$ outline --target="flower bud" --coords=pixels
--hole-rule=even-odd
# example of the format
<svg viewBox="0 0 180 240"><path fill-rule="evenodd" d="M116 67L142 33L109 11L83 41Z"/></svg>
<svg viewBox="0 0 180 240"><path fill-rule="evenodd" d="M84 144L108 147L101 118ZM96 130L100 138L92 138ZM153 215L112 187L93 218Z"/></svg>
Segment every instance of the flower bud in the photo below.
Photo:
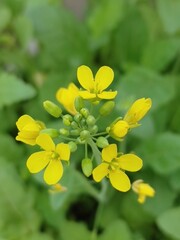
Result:
<svg viewBox="0 0 180 240"><path fill-rule="evenodd" d="M48 128L46 129L41 130L40 134L41 133L44 133L49 135L50 137L54 138L59 136L59 131L55 129Z"/></svg>
<svg viewBox="0 0 180 240"><path fill-rule="evenodd" d="M89 115L86 120L86 122L88 125L89 126L93 126L96 122L96 120L94 116L90 115Z"/></svg>
<svg viewBox="0 0 180 240"><path fill-rule="evenodd" d="M80 130L78 129L73 129L75 130L70 130L70 135L75 136L79 136L80 132Z"/></svg>
<svg viewBox="0 0 180 240"><path fill-rule="evenodd" d="M78 123L81 121L82 117L83 116L79 113L78 113L74 116L74 120Z"/></svg>
<svg viewBox="0 0 180 240"><path fill-rule="evenodd" d="M109 131L109 135L115 139L119 140L124 137L127 133L129 129L129 124L125 121L123 120L119 120L117 121L113 124L112 125L111 127L110 125Z"/></svg>
<svg viewBox="0 0 180 240"><path fill-rule="evenodd" d="M108 146L109 145L108 140L104 137L98 137L96 143L96 145L100 148L104 148Z"/></svg>
<svg viewBox="0 0 180 240"><path fill-rule="evenodd" d="M80 138L85 140L89 138L90 136L90 132L88 130L84 130L80 132Z"/></svg>
<svg viewBox="0 0 180 240"><path fill-rule="evenodd" d="M73 129L77 129L78 128L78 124L74 121L71 122L71 126Z"/></svg>
<svg viewBox="0 0 180 240"><path fill-rule="evenodd" d="M61 116L62 112L61 108L52 102L48 100L46 101L44 101L43 104L44 109L51 115L57 118Z"/></svg>
<svg viewBox="0 0 180 240"><path fill-rule="evenodd" d="M115 102L113 101L109 101L105 103L104 103L100 109L99 112L101 116L106 116L111 113L111 112L113 109L115 105Z"/></svg>
<svg viewBox="0 0 180 240"><path fill-rule="evenodd" d="M76 141L78 145L79 144L85 144L86 140L82 139L79 137L78 137Z"/></svg>
<svg viewBox="0 0 180 240"><path fill-rule="evenodd" d="M82 170L85 176L89 177L91 175L93 167L92 162L92 160L88 158L84 158L82 161L81 166L82 166Z"/></svg>
<svg viewBox="0 0 180 240"><path fill-rule="evenodd" d="M70 148L71 153L72 152L75 152L77 149L77 144L75 142L71 141L68 143L68 144Z"/></svg>
<svg viewBox="0 0 180 240"><path fill-rule="evenodd" d="M61 135L65 136L69 136L69 130L64 128L61 128L59 131Z"/></svg>
<svg viewBox="0 0 180 240"><path fill-rule="evenodd" d="M84 106L84 102L82 98L83 97L78 96L75 98L74 105L75 105L75 109L79 112Z"/></svg>
<svg viewBox="0 0 180 240"><path fill-rule="evenodd" d="M63 116L63 122L65 126L70 126L73 119L71 115L67 114Z"/></svg>
<svg viewBox="0 0 180 240"><path fill-rule="evenodd" d="M89 110L86 108L82 108L80 111L80 112L86 119L89 115Z"/></svg>
<svg viewBox="0 0 180 240"><path fill-rule="evenodd" d="M90 128L89 127L89 131L92 133L90 134L96 134L98 131L98 127L99 126L95 125Z"/></svg>

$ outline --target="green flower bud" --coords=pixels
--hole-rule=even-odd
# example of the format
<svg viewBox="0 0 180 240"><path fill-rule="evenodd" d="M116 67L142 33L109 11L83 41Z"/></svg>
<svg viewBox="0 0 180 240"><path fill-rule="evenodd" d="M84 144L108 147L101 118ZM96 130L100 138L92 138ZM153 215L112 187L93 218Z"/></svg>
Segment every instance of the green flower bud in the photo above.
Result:
<svg viewBox="0 0 180 240"><path fill-rule="evenodd" d="M90 136L90 132L88 130L84 130L80 132L80 138L84 140L87 140Z"/></svg>
<svg viewBox="0 0 180 240"><path fill-rule="evenodd" d="M78 128L78 124L74 121L71 122L71 126L73 129L77 129Z"/></svg>
<svg viewBox="0 0 180 240"><path fill-rule="evenodd" d="M82 117L83 116L79 113L78 113L74 116L74 120L78 123L81 121Z"/></svg>
<svg viewBox="0 0 180 240"><path fill-rule="evenodd" d="M71 153L72 152L75 152L77 149L77 144L75 142L71 141L68 143L68 144L70 148Z"/></svg>
<svg viewBox="0 0 180 240"><path fill-rule="evenodd" d="M98 137L96 143L96 144L99 148L103 148L108 146L109 145L108 140L104 137Z"/></svg>
<svg viewBox="0 0 180 240"><path fill-rule="evenodd" d="M63 122L65 126L70 126L73 119L71 115L67 114L63 116Z"/></svg>
<svg viewBox="0 0 180 240"><path fill-rule="evenodd" d="M80 122L81 125L84 126L85 126L86 120L83 118Z"/></svg>
<svg viewBox="0 0 180 240"><path fill-rule="evenodd" d="M79 144L85 144L86 141L85 140L80 138L79 136L76 141L78 145Z"/></svg>
<svg viewBox="0 0 180 240"><path fill-rule="evenodd" d="M92 133L90 134L96 134L98 131L98 127L99 126L95 125L90 128L89 127L89 131Z"/></svg>
<svg viewBox="0 0 180 240"><path fill-rule="evenodd" d="M50 137L54 138L59 136L59 131L55 129L47 128L48 129L44 129L40 131L40 133L44 133L49 135Z"/></svg>
<svg viewBox="0 0 180 240"><path fill-rule="evenodd" d="M64 128L61 128L59 131L61 135L65 136L69 136L69 130Z"/></svg>
<svg viewBox="0 0 180 240"><path fill-rule="evenodd" d="M115 105L115 102L113 101L109 101L105 103L104 103L100 109L99 112L101 116L106 116L111 113L111 112L113 109Z"/></svg>
<svg viewBox="0 0 180 240"><path fill-rule="evenodd" d="M52 102L48 100L46 101L44 101L43 104L44 109L51 115L57 118L61 116L62 112L61 108Z"/></svg>
<svg viewBox="0 0 180 240"><path fill-rule="evenodd" d="M83 172L85 176L89 177L91 174L93 169L92 160L88 158L84 158L81 163L82 169Z"/></svg>
<svg viewBox="0 0 180 240"><path fill-rule="evenodd" d="M80 132L80 130L79 129L75 129L70 131L70 135L75 136L79 136Z"/></svg>
<svg viewBox="0 0 180 240"><path fill-rule="evenodd" d="M96 120L94 116L90 115L89 115L86 120L86 122L88 125L89 126L93 126L96 122Z"/></svg>
<svg viewBox="0 0 180 240"><path fill-rule="evenodd" d="M82 108L80 111L80 112L86 119L89 115L89 110L86 108Z"/></svg>
<svg viewBox="0 0 180 240"><path fill-rule="evenodd" d="M84 102L82 98L83 97L78 96L77 98L76 96L74 103L75 109L79 112L84 106Z"/></svg>

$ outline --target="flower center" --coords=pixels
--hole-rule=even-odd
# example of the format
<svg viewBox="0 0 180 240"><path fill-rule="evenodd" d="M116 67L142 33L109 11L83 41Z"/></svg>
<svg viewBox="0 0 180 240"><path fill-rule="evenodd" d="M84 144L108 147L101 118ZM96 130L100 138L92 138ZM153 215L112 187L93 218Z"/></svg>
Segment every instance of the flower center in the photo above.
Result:
<svg viewBox="0 0 180 240"><path fill-rule="evenodd" d="M119 169L119 164L116 158L112 160L110 164L110 170L114 171L118 169Z"/></svg>
<svg viewBox="0 0 180 240"><path fill-rule="evenodd" d="M51 157L52 160L58 160L59 156L59 154L55 152L52 152Z"/></svg>

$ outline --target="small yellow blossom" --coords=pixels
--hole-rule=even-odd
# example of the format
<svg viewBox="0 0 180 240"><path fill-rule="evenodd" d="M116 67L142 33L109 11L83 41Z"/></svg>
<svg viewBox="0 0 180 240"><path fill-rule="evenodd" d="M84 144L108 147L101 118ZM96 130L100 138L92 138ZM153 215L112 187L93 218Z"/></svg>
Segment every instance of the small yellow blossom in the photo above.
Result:
<svg viewBox="0 0 180 240"><path fill-rule="evenodd" d="M24 115L20 117L16 123L17 127L19 131L17 137L16 135L16 140L19 141L23 142L30 145L35 145L36 143L36 139L39 135L41 130L44 129L45 129L45 125L42 122L34 120L33 118L28 115Z"/></svg>
<svg viewBox="0 0 180 240"><path fill-rule="evenodd" d="M27 162L27 166L30 172L33 173L37 173L46 168L44 172L44 180L47 184L52 185L57 183L61 178L63 174L63 166L61 160L69 161L70 155L70 149L68 144L60 143L55 146L55 145L50 136L46 134L41 134L37 137L36 141L37 145L39 145L44 151L37 152L32 154L28 159Z"/></svg>
<svg viewBox="0 0 180 240"><path fill-rule="evenodd" d="M53 188L49 189L49 193L54 194L55 193L59 193L67 191L67 188L58 183L54 185L52 185L52 187Z"/></svg>
<svg viewBox="0 0 180 240"><path fill-rule="evenodd" d="M70 83L68 86L68 88L61 88L57 91L56 95L56 99L61 103L68 112L74 115L77 113L76 108L75 110L74 102L77 96L79 96L79 90L74 83Z"/></svg>
<svg viewBox="0 0 180 240"><path fill-rule="evenodd" d="M79 67L77 71L77 76L78 80L81 85L85 90L80 91L79 93L82 98L86 99L90 99L94 101L97 101L101 99L114 99L117 94L117 91L104 91L112 82L114 77L114 73L112 69L110 67L106 66L101 67L98 71L95 76L95 78L94 79L93 74L90 68L84 65L83 65Z"/></svg>
<svg viewBox="0 0 180 240"><path fill-rule="evenodd" d="M123 138L127 133L129 129L129 125L126 121L122 120L118 120L116 123L112 124L112 127L110 127L109 134L111 136L117 140L119 140Z"/></svg>
<svg viewBox="0 0 180 240"><path fill-rule="evenodd" d="M133 128L138 126L138 121L142 119L152 106L152 102L150 98L144 99L146 98L142 98L137 100L132 104L132 105L126 114L123 120L127 122L129 124L130 128Z"/></svg>
<svg viewBox="0 0 180 240"><path fill-rule="evenodd" d="M129 190L131 186L130 181L128 177L125 172L126 170L131 172L135 172L141 169L142 167L142 161L139 157L134 154L127 154L119 156L118 157L117 146L116 144L110 144L102 150L102 163L96 167L93 171L93 177L96 182L100 182L105 176L109 177L109 179L111 183L114 188L120 191L125 192Z"/></svg>
<svg viewBox="0 0 180 240"><path fill-rule="evenodd" d="M143 180L138 180L134 182L133 181L132 187L133 191L138 194L138 202L142 204L143 203L145 202L146 197L154 197L155 193L155 190L148 184L143 182Z"/></svg>

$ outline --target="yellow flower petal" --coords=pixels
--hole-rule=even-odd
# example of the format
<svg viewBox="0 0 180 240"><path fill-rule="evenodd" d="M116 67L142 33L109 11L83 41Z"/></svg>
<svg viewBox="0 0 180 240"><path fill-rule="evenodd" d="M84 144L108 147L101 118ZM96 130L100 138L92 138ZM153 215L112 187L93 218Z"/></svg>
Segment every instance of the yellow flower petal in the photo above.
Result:
<svg viewBox="0 0 180 240"><path fill-rule="evenodd" d="M49 162L49 158L46 152L44 151L40 151L42 152L37 152L32 154L28 159L26 163L27 167L31 173L37 173L39 172L46 167L46 166Z"/></svg>
<svg viewBox="0 0 180 240"><path fill-rule="evenodd" d="M55 149L55 145L51 138L48 134L41 134L37 137L36 142L42 149L43 149L47 151L54 151Z"/></svg>
<svg viewBox="0 0 180 240"><path fill-rule="evenodd" d="M79 94L83 99L92 99L96 98L96 94L95 93L91 93L87 91L80 91Z"/></svg>
<svg viewBox="0 0 180 240"><path fill-rule="evenodd" d="M63 167L61 161L57 160L51 160L45 170L44 175L44 180L48 185L52 185L57 183L61 178L63 174Z"/></svg>
<svg viewBox="0 0 180 240"><path fill-rule="evenodd" d="M114 99L116 97L117 93L117 91L104 91L101 93L97 94L98 98L103 99Z"/></svg>
<svg viewBox="0 0 180 240"><path fill-rule="evenodd" d="M120 138L124 137L127 133L129 129L129 125L126 121L120 120L116 122L110 131L110 134L114 135L116 137Z"/></svg>
<svg viewBox="0 0 180 240"><path fill-rule="evenodd" d="M104 66L100 68L96 74L95 79L96 88L97 88L99 92L100 92L107 88L112 82L114 77L114 73L112 69L110 67Z"/></svg>
<svg viewBox="0 0 180 240"><path fill-rule="evenodd" d="M77 77L79 82L83 88L89 91L93 90L94 88L94 80L92 72L90 68L84 65L83 65L79 67L77 71Z"/></svg>
<svg viewBox="0 0 180 240"><path fill-rule="evenodd" d="M27 144L32 145L32 146L36 144L36 139L27 139L20 136L19 137L19 133L17 137L16 135L16 140L19 141L20 141Z"/></svg>
<svg viewBox="0 0 180 240"><path fill-rule="evenodd" d="M63 160L64 160L68 161L70 157L70 149L68 144L61 143L57 145L56 148L56 152L60 155L60 159Z"/></svg>
<svg viewBox="0 0 180 240"><path fill-rule="evenodd" d="M114 188L118 190L123 192L127 192L130 188L131 186L130 181L128 177L123 171L117 170L115 171L111 171L109 174L109 178L111 183Z"/></svg>
<svg viewBox="0 0 180 240"><path fill-rule="evenodd" d="M100 182L106 175L107 177L108 172L108 168L109 164L105 163L102 163L96 167L93 171L92 173L93 177L93 178L96 182Z"/></svg>
<svg viewBox="0 0 180 240"><path fill-rule="evenodd" d="M138 198L138 202L142 204L145 202L146 198L146 196L141 194L139 194Z"/></svg>
<svg viewBox="0 0 180 240"><path fill-rule="evenodd" d="M153 197L155 195L155 191L149 184L145 183L140 183L139 186L139 193L142 194L143 194L149 197Z"/></svg>
<svg viewBox="0 0 180 240"><path fill-rule="evenodd" d="M75 84L71 83L69 84L67 89L65 88L61 88L57 91L56 95L56 99L62 104L67 111L74 115L77 113L76 108L75 110L74 102L76 97L79 96L79 90L76 86Z"/></svg>
<svg viewBox="0 0 180 240"><path fill-rule="evenodd" d="M20 132L23 128L23 127L27 125L28 124L36 122L35 121L33 118L28 115L24 115L20 117L16 123L18 129Z"/></svg>
<svg viewBox="0 0 180 240"><path fill-rule="evenodd" d="M108 147L103 148L102 153L102 158L104 161L111 162L113 158L116 158L117 154L117 145L115 144L111 144L107 146Z"/></svg>
<svg viewBox="0 0 180 240"><path fill-rule="evenodd" d="M137 156L134 154L127 154L123 155L118 158L119 166L121 169L133 172L137 171L141 169L143 164L142 160Z"/></svg>
<svg viewBox="0 0 180 240"><path fill-rule="evenodd" d="M144 115L148 112L152 105L152 102L150 98L144 99L146 98L142 98L137 100L132 104L132 105L126 114L124 118L124 120L128 122L128 123L133 125L134 124L135 124L144 117Z"/></svg>

